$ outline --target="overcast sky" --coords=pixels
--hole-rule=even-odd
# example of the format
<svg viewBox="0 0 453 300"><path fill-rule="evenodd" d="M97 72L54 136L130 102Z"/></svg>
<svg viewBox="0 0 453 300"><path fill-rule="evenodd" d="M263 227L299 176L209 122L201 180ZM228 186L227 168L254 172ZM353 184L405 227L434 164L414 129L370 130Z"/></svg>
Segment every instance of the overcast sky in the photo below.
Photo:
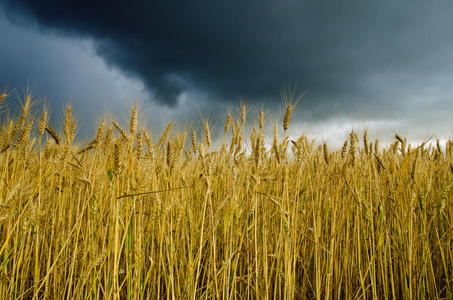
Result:
<svg viewBox="0 0 453 300"><path fill-rule="evenodd" d="M157 129L161 123L176 120L183 124L202 117L220 125L227 111L235 111L239 100L249 106L251 115L263 106L270 117L280 117L282 106L280 92L286 85L296 86L299 93L306 92L294 116L291 134L299 135L302 131L323 140L338 142L351 127L359 129L368 128L380 139L390 138L397 131L417 141L433 134L442 138L452 137L453 129L453 17L453 1L390 0L368 1L350 0L328 1L298 0L202 1L110 1L106 4L93 4L100 1L50 1L0 0L0 89L14 89L19 96L29 86L36 96L51 107L55 122L61 121L65 104L71 103L79 120L80 135L93 129L95 122L108 112L120 119L127 119L127 112L132 104L139 103L142 117L148 119Z"/></svg>

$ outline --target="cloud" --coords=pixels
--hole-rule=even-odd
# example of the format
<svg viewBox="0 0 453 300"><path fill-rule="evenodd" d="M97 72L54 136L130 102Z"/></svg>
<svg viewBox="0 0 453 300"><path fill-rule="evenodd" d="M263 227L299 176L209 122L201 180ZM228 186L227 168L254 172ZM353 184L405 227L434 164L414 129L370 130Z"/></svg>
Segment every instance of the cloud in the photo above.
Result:
<svg viewBox="0 0 453 300"><path fill-rule="evenodd" d="M40 30L42 34L73 39L89 40L93 51L112 69L147 89L147 96L171 116L196 116L195 109L212 110L214 114L222 114L227 106L241 98L249 105L263 101L273 109L280 105L279 95L281 88L289 83L295 83L300 91L308 91L300 105L300 120L316 123L341 119L377 122L384 120L401 120L407 127L420 128L421 122L439 124L449 119L445 112L453 108L453 41L451 37L453 1L426 2L421 0L337 1L254 0L241 2L200 0L196 2L178 1L136 1L132 4L124 1L110 1L107 5L98 1L0 0L0 4L9 20L17 25ZM68 62L58 61L49 62L55 69ZM39 49L40 41L29 43ZM100 89L93 89L93 94L101 95ZM25 72L25 67L16 72Z"/></svg>
<svg viewBox="0 0 453 300"><path fill-rule="evenodd" d="M127 74L141 79L159 102L175 106L178 95L189 89L199 89L212 94L216 100L228 101L241 96L251 100L277 97L281 87L289 82L295 82L302 88L311 91L307 105L311 107L321 102L358 102L369 94L369 78L386 72L403 73L416 72L412 80L446 68L443 64L452 54L442 53L442 49L453 50L448 28L453 25L448 12L453 5L446 1L431 3L420 1L339 1L335 2L313 1L249 1L242 3L227 1L197 1L196 5L186 1L137 1L132 4L122 1L113 1L108 4L91 1L49 1L3 0L3 6L12 20L23 23L37 22L42 28L74 36L88 36L94 40L97 53L109 64L118 68Z"/></svg>
<svg viewBox="0 0 453 300"><path fill-rule="evenodd" d="M112 113L118 115L129 108L134 98L146 99L148 96L143 85L140 81L129 79L117 70L108 68L103 61L94 52L92 42L88 39L73 39L40 33L32 29L21 28L13 25L4 18L0 18L0 37L4 42L0 48L0 90L7 89L11 94L7 108L8 112L13 114L18 102L16 98L21 97L29 90L38 103L35 108L40 112L40 106L44 104L51 110L51 122L58 127L63 121L65 105L72 104L78 123L79 134L83 136L92 131L97 120L102 117L103 113ZM4 117L8 114L2 109L0 113L0 117Z"/></svg>

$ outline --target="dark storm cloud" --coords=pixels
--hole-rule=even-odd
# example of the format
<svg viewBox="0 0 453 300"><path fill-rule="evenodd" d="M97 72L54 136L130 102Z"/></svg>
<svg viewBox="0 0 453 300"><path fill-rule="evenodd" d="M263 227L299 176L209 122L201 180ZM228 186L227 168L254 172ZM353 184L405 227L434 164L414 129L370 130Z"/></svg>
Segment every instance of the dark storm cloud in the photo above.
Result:
<svg viewBox="0 0 453 300"><path fill-rule="evenodd" d="M19 27L12 24L5 19L0 9L0 75L0 91L6 91L9 96L0 106L0 123L19 112L24 95L30 91L32 95L32 112L39 115L43 104L49 109L51 123L58 129L62 122L66 105L71 104L78 123L77 128L79 137L84 137L91 133L93 128L104 113L113 114L119 117L127 114L131 104L138 98L144 100L148 97L141 81L128 79L115 69L108 69L102 59L95 55L91 40L67 38L38 32L32 28Z"/></svg>
<svg viewBox="0 0 453 300"><path fill-rule="evenodd" d="M26 24L37 22L44 30L54 30L63 34L94 38L97 53L109 64L132 76L141 79L159 102L172 106L181 92L192 89L205 91L216 100L234 100L240 96L250 100L271 99L277 96L282 86L292 82L308 92L304 105L309 108L319 107L321 111L326 111L333 105L347 109L353 104L368 103L371 98L378 102L398 104L387 98L398 95L392 90L380 91L381 99L373 95L381 77L389 76L401 79L403 85L417 85L427 77L451 70L451 53L441 49L452 49L451 34L453 23L450 19L453 4L449 1L294 1L290 0L276 1L265 0L247 1L136 1L132 4L125 1L94 2L88 1L2 0L2 4L8 16L16 22Z"/></svg>

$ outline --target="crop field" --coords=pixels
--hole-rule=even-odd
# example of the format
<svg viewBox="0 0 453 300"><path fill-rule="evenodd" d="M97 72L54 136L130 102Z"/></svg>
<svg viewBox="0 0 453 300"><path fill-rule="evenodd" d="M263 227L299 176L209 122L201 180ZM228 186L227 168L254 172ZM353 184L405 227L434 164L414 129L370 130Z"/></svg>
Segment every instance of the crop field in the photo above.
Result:
<svg viewBox="0 0 453 300"><path fill-rule="evenodd" d="M381 147L378 140L370 140L366 131L351 131L342 148L331 149L321 141L313 141L304 135L293 138L288 137L293 107L289 103L280 120L269 120L263 111L253 114L243 105L237 114L226 114L220 131L213 131L209 123L200 121L200 131L174 129L170 122L161 133L152 135L135 108L131 108L129 125L123 126L114 121L101 121L91 140L80 142L75 139L77 125L68 106L62 126L48 123L47 109L37 106L28 94L20 101L21 111L6 118L4 100L0 128L0 293L2 299L343 299L453 299L453 141L448 141L445 146L434 139L413 146L397 133L391 146ZM265 124L273 124L274 132L264 132ZM269 144L264 142L264 135L274 138ZM0 103L7 97L2 93Z"/></svg>

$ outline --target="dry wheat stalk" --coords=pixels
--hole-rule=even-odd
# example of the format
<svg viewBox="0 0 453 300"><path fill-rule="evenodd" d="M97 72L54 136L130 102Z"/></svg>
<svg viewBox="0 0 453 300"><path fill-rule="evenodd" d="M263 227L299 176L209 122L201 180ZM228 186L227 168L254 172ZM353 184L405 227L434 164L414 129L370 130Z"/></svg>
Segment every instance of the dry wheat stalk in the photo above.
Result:
<svg viewBox="0 0 453 300"><path fill-rule="evenodd" d="M370 151L369 145L368 142L368 131L366 130L365 129L363 137L364 149L366 155L369 155Z"/></svg>
<svg viewBox="0 0 453 300"><path fill-rule="evenodd" d="M395 133L395 137L402 145L404 142L404 141L402 137L400 135L396 134Z"/></svg>
<svg viewBox="0 0 453 300"><path fill-rule="evenodd" d="M171 166L172 164L172 142L170 141L167 142L166 153L166 160L167 166Z"/></svg>
<svg viewBox="0 0 453 300"><path fill-rule="evenodd" d="M44 134L45 126L46 128L47 116L47 110L44 106L40 122L38 128L38 133L40 137Z"/></svg>
<svg viewBox="0 0 453 300"><path fill-rule="evenodd" d="M27 94L25 98L24 103L22 106L20 119L16 122L12 131L9 138L11 139L9 140L13 140L16 135L21 127L22 127L28 114L30 108L31 96L30 94Z"/></svg>
<svg viewBox="0 0 453 300"><path fill-rule="evenodd" d="M114 163L113 168L116 174L118 174L120 169L120 147L117 141L114 146L113 161Z"/></svg>
<svg viewBox="0 0 453 300"><path fill-rule="evenodd" d="M67 106L65 117L64 128L64 136L66 144L70 144L71 118L72 110L71 106Z"/></svg>
<svg viewBox="0 0 453 300"><path fill-rule="evenodd" d="M153 147L152 146L150 137L148 133L145 129L146 128L142 128L143 135L148 149L148 153L152 154L150 153L153 151Z"/></svg>
<svg viewBox="0 0 453 300"><path fill-rule="evenodd" d="M258 135L256 141L253 143L255 144L253 149L254 159L255 165L257 166L259 165L260 157L260 144L261 146L260 139L260 135Z"/></svg>
<svg viewBox="0 0 453 300"><path fill-rule="evenodd" d="M251 143L251 149L253 152L255 148L255 144L257 140L257 133L256 128L253 128L252 133L250 137Z"/></svg>
<svg viewBox="0 0 453 300"><path fill-rule="evenodd" d="M292 105L288 105L286 109L283 121L283 128L285 132L285 135L289 127L289 124L291 119L292 107L293 109Z"/></svg>
<svg viewBox="0 0 453 300"><path fill-rule="evenodd" d="M173 122L170 122L165 129L161 138L159 139L157 147L157 152L160 152L161 146L164 144L168 137L170 131L173 125Z"/></svg>
<svg viewBox="0 0 453 300"><path fill-rule="evenodd" d="M31 95L29 94L27 94L25 98L24 105L23 103L22 110L22 118L25 119L29 111L30 107L31 99Z"/></svg>
<svg viewBox="0 0 453 300"><path fill-rule="evenodd" d="M211 149L211 138L209 126L208 122L204 122L205 136L205 142L209 149L210 147Z"/></svg>
<svg viewBox="0 0 453 300"><path fill-rule="evenodd" d="M121 135L125 141L129 141L129 140L128 136L124 130L125 129L122 129L116 121L112 121L113 126L116 128Z"/></svg>
<svg viewBox="0 0 453 300"><path fill-rule="evenodd" d="M16 142L17 145L20 146L26 143L29 139L32 126L33 122L31 121L29 121L22 129L20 133Z"/></svg>
<svg viewBox="0 0 453 300"><path fill-rule="evenodd" d="M227 134L230 126L231 124L232 119L231 114L228 114L224 125L225 134Z"/></svg>
<svg viewBox="0 0 453 300"><path fill-rule="evenodd" d="M136 148L137 152L137 158L140 159L142 155L143 151L143 144L142 133L140 132L138 132L137 137L137 144Z"/></svg>
<svg viewBox="0 0 453 300"><path fill-rule="evenodd" d="M436 145L437 151L439 154L440 155L443 153L440 145L440 140L438 139L436 139Z"/></svg>
<svg viewBox="0 0 453 300"><path fill-rule="evenodd" d="M137 130L138 122L137 117L138 119L137 112L137 108L138 107L134 106L131 112L130 124L129 129L130 135L133 137L135 134Z"/></svg>
<svg viewBox="0 0 453 300"><path fill-rule="evenodd" d="M104 138L103 144L104 150L107 150L112 140L113 130L111 127L108 127Z"/></svg>
<svg viewBox="0 0 453 300"><path fill-rule="evenodd" d="M69 144L73 144L72 143L74 140L76 129L76 121L74 120L72 120L70 129L69 134L70 132L69 137L68 145Z"/></svg>
<svg viewBox="0 0 453 300"><path fill-rule="evenodd" d="M356 133L352 130L350 134L350 138L349 141L350 145L349 150L349 154L350 162L352 166L355 166L355 162L356 148L357 137Z"/></svg>
<svg viewBox="0 0 453 300"><path fill-rule="evenodd" d="M277 147L278 143L278 125L276 121L274 122L273 135L273 147Z"/></svg>
<svg viewBox="0 0 453 300"><path fill-rule="evenodd" d="M241 105L241 121L242 125L244 125L246 121L246 107L245 105Z"/></svg>
<svg viewBox="0 0 453 300"><path fill-rule="evenodd" d="M343 159L345 158L348 144L348 142L346 139L341 149L341 158Z"/></svg>
<svg viewBox="0 0 453 300"><path fill-rule="evenodd" d="M262 131L264 126L264 112L261 108L259 116L259 125L260 131Z"/></svg>
<svg viewBox="0 0 453 300"><path fill-rule="evenodd" d="M327 143L324 143L323 145L323 149L324 159L327 165L328 163L329 165L329 152L328 148Z"/></svg>
<svg viewBox="0 0 453 300"><path fill-rule="evenodd" d="M99 143L101 141L102 137L104 134L105 123L104 120L102 120L99 125L97 130L95 139L93 140L97 143Z"/></svg>
<svg viewBox="0 0 453 300"><path fill-rule="evenodd" d="M54 140L57 145L60 145L60 142L61 140L57 133L49 126L51 125L46 125L45 129Z"/></svg>

